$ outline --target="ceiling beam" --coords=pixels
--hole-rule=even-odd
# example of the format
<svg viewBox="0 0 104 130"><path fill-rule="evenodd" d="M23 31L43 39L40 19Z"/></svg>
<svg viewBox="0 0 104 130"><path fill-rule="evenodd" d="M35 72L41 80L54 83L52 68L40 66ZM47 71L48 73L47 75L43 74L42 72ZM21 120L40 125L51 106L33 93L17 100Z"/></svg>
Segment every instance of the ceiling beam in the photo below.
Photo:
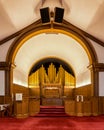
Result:
<svg viewBox="0 0 104 130"><path fill-rule="evenodd" d="M84 31L79 28L64 20L63 19L63 24L67 25L65 26L70 26L74 29L79 31L86 37L100 45L104 47L104 42L100 40L94 36ZM35 22L21 30L5 38L0 41L0 45L1 45L14 38L22 33L28 29L33 27L34 25L38 25L40 22L40 20L39 20Z"/></svg>
<svg viewBox="0 0 104 130"><path fill-rule="evenodd" d="M1 45L16 37L27 30L28 28L32 28L34 26L38 25L40 22L40 20L37 20L37 21L24 28L19 31L17 31L17 32L10 35L6 37L0 41L0 45Z"/></svg>
<svg viewBox="0 0 104 130"><path fill-rule="evenodd" d="M70 26L74 29L78 31L84 35L86 37L100 45L104 47L104 42L92 35L88 33L77 27L70 23L65 20L63 22L67 27L67 25Z"/></svg>

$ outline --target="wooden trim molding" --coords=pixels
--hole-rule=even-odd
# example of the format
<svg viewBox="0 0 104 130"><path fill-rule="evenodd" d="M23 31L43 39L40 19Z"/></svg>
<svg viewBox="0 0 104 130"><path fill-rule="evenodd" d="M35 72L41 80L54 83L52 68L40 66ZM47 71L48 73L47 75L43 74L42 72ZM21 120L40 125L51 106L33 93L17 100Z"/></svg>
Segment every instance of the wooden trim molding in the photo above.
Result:
<svg viewBox="0 0 104 130"><path fill-rule="evenodd" d="M9 63L5 62L0 62L0 70L9 70L10 68L10 67Z"/></svg>
<svg viewBox="0 0 104 130"><path fill-rule="evenodd" d="M89 40L87 39L86 38L83 34L84 33L82 33L78 30L77 29L73 29L73 27L72 26L68 26L65 24L59 24L53 23L53 28L55 29L64 30L66 33L65 34L70 36L71 37L69 34L71 34L75 36L74 38L72 35L73 40L74 39L79 43L80 43L85 50L90 60L90 64L91 62L94 63L98 63L97 55L96 54L95 50ZM61 34L61 31L60 32ZM80 42L81 41L83 42Z"/></svg>
<svg viewBox="0 0 104 130"><path fill-rule="evenodd" d="M96 71L104 71L104 63L97 63L99 64L94 64L95 70Z"/></svg>
<svg viewBox="0 0 104 130"><path fill-rule="evenodd" d="M94 87L94 93L93 91L94 95L95 96L99 96L99 72L104 72L104 63L94 63L89 66L87 67L91 70L91 74L93 81L92 79L92 83Z"/></svg>
<svg viewBox="0 0 104 130"><path fill-rule="evenodd" d="M88 67L89 69L93 69L95 71L100 71L98 72L103 71L104 71L104 63L94 63L89 66Z"/></svg>
<svg viewBox="0 0 104 130"><path fill-rule="evenodd" d="M90 42L91 41L89 41L83 36L84 35L80 33L76 30L72 30L74 29L69 26L67 26L63 24L50 23L52 24L47 24L45 25L41 24L28 29L28 30L23 33L20 35L18 37L14 42L8 52L7 59L6 57L8 63L9 62L13 63L14 62L14 58L18 50L21 46L25 42L32 37L39 34L43 33L54 32L58 33L62 33L69 36L70 37L71 37L76 40L79 44L81 44L85 50L90 60L90 64L93 63L97 63L98 61L96 53L93 47Z"/></svg>
<svg viewBox="0 0 104 130"><path fill-rule="evenodd" d="M63 20L63 24L67 25L69 28L69 26L74 30L76 30L83 34L84 36L90 39L95 42L104 47L104 42L92 35L84 31L70 23L65 20ZM30 25L15 33L5 38L0 41L0 45L1 45L14 38L17 36L18 36L28 29L31 28L32 28L37 25L40 24L41 24L41 19L38 20Z"/></svg>
<svg viewBox="0 0 104 130"><path fill-rule="evenodd" d="M9 62L0 62L0 70L1 70L5 71L5 95L10 95L11 87L10 88L12 80L11 75L12 75L11 71L13 70L14 66L14 65Z"/></svg>
<svg viewBox="0 0 104 130"><path fill-rule="evenodd" d="M0 41L0 45L1 45L14 38L18 36L28 29L28 28L32 28L34 26L38 25L40 22L40 20L37 20L37 21L24 28L19 31L18 30L15 34L14 32L13 34L8 36Z"/></svg>
<svg viewBox="0 0 104 130"><path fill-rule="evenodd" d="M10 70L12 66L13 69L15 66L14 64L7 62L0 62L0 70Z"/></svg>
<svg viewBox="0 0 104 130"><path fill-rule="evenodd" d="M86 37L90 39L95 42L104 47L104 42L92 35L88 33L77 27L70 23L65 20L62 22L66 25L70 26L75 30L77 30L81 33Z"/></svg>

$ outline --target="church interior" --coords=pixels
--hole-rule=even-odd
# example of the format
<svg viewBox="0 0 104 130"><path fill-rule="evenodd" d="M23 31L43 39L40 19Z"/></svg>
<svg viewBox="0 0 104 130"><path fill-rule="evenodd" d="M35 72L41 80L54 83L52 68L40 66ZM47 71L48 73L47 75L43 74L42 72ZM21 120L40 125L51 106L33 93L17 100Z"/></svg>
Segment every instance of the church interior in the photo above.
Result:
<svg viewBox="0 0 104 130"><path fill-rule="evenodd" d="M90 119L90 116L98 116L104 114L104 23L104 0L36 0L12 0L8 2L7 0L0 0L0 117L9 116L15 118L27 118L31 116L33 117L39 113L41 107L47 106L51 107L55 106L59 106L64 107L65 113L71 116L81 117L88 116Z"/></svg>

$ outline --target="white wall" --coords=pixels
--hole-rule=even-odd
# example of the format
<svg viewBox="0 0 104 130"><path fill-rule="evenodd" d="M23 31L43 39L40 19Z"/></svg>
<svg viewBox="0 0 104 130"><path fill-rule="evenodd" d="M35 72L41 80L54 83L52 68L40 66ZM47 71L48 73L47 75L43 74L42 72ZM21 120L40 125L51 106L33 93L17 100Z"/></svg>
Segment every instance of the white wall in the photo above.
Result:
<svg viewBox="0 0 104 130"><path fill-rule="evenodd" d="M88 70L84 71L84 72L79 74L76 78L76 86L77 88L83 86L90 84L91 84L91 75L90 70ZM88 77L89 77L89 78L88 79Z"/></svg>
<svg viewBox="0 0 104 130"><path fill-rule="evenodd" d="M10 46L13 42L15 38L9 41L4 44L0 45L0 63L2 61L6 61L7 52L8 52Z"/></svg>
<svg viewBox="0 0 104 130"><path fill-rule="evenodd" d="M26 87L28 87L28 76L29 75L25 74L26 73L22 71L16 68L14 70L16 71L13 71L13 83L16 84Z"/></svg>
<svg viewBox="0 0 104 130"><path fill-rule="evenodd" d="M104 72L99 72L99 96L104 96Z"/></svg>
<svg viewBox="0 0 104 130"><path fill-rule="evenodd" d="M0 70L0 96L1 96L5 95L5 71Z"/></svg>
<svg viewBox="0 0 104 130"><path fill-rule="evenodd" d="M104 47L95 42L94 42L90 40L91 41L94 48L96 52L98 59L99 64L100 63L104 63Z"/></svg>

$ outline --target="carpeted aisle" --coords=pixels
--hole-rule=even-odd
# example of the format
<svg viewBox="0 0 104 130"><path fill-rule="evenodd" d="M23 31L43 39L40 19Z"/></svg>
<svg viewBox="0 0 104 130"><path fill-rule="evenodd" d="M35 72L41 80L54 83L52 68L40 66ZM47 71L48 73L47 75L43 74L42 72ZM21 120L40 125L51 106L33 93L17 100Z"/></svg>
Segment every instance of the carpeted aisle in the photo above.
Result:
<svg viewBox="0 0 104 130"><path fill-rule="evenodd" d="M42 108L37 116L33 117L31 117L23 119L18 119L9 117L1 118L0 119L0 130L104 130L104 115L100 116L92 117L94 116L88 117L73 117L69 116L64 113L63 108L58 108L56 109L52 108L48 109L46 108ZM52 114L52 110L53 112L55 114Z"/></svg>
<svg viewBox="0 0 104 130"><path fill-rule="evenodd" d="M0 118L0 130L104 130L104 116L99 116L97 117L50 117L46 118L40 117L31 117L24 119L7 118Z"/></svg>
<svg viewBox="0 0 104 130"><path fill-rule="evenodd" d="M42 117L31 117L24 119L7 118L0 118L0 130L104 130L104 116L98 116L96 117L44 117L46 118Z"/></svg>

